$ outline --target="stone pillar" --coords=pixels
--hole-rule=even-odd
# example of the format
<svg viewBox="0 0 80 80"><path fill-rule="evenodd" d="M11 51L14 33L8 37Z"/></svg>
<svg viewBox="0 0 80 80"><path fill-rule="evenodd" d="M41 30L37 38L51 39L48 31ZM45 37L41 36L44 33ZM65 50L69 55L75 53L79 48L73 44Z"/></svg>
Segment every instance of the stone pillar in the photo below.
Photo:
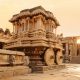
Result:
<svg viewBox="0 0 80 80"><path fill-rule="evenodd" d="M19 25L18 30L19 35L21 31L21 25L22 24L18 23L18 27Z"/></svg>
<svg viewBox="0 0 80 80"><path fill-rule="evenodd" d="M13 22L13 33L15 33L15 26Z"/></svg>
<svg viewBox="0 0 80 80"><path fill-rule="evenodd" d="M26 32L27 23L25 19L24 22L24 31Z"/></svg>
<svg viewBox="0 0 80 80"><path fill-rule="evenodd" d="M35 28L34 17L32 20L32 30L36 29Z"/></svg>
<svg viewBox="0 0 80 80"><path fill-rule="evenodd" d="M40 29L44 30L44 25L42 23L42 16L40 14L37 18L37 26L36 26L38 31L38 29Z"/></svg>
<svg viewBox="0 0 80 80"><path fill-rule="evenodd" d="M66 42L66 55L68 55L68 51L69 47L68 49L68 44Z"/></svg>
<svg viewBox="0 0 80 80"><path fill-rule="evenodd" d="M50 32L50 24L48 19L47 24L47 31Z"/></svg>
<svg viewBox="0 0 80 80"><path fill-rule="evenodd" d="M33 18L31 19L29 25L30 23L29 31L31 31L31 33L34 29L34 19Z"/></svg>
<svg viewBox="0 0 80 80"><path fill-rule="evenodd" d="M19 30L20 26L19 25L19 21L17 24L17 34L19 34Z"/></svg>
<svg viewBox="0 0 80 80"><path fill-rule="evenodd" d="M55 32L54 32L56 36L57 32L57 28L55 28Z"/></svg>
<svg viewBox="0 0 80 80"><path fill-rule="evenodd" d="M15 22L15 34L17 34L17 29L18 31L17 26L17 22Z"/></svg>
<svg viewBox="0 0 80 80"><path fill-rule="evenodd" d="M41 29L41 18L39 17L37 21L37 29ZM39 25L39 26L38 27L38 25Z"/></svg>
<svg viewBox="0 0 80 80"><path fill-rule="evenodd" d="M66 53L65 54L66 62L69 62L69 47L67 42L66 45Z"/></svg>
<svg viewBox="0 0 80 80"><path fill-rule="evenodd" d="M45 29L48 33L48 21L46 20L45 25Z"/></svg>
<svg viewBox="0 0 80 80"><path fill-rule="evenodd" d="M53 28L51 23L50 28L52 29L49 31L53 32Z"/></svg>
<svg viewBox="0 0 80 80"><path fill-rule="evenodd" d="M45 31L46 21L45 17L42 16L43 20L43 23L41 19L41 26L44 31Z"/></svg>
<svg viewBox="0 0 80 80"><path fill-rule="evenodd" d="M30 18L28 16L27 21L28 19L27 31L29 31L30 23Z"/></svg>
<svg viewBox="0 0 80 80"><path fill-rule="evenodd" d="M55 33L56 32L55 29L56 26L54 21L52 21L52 32Z"/></svg>
<svg viewBox="0 0 80 80"><path fill-rule="evenodd" d="M54 33L54 27L52 32Z"/></svg>
<svg viewBox="0 0 80 80"><path fill-rule="evenodd" d="M49 28L50 26L50 32L52 32L52 24L51 19L49 25L50 23Z"/></svg>
<svg viewBox="0 0 80 80"><path fill-rule="evenodd" d="M49 33L50 31L50 20L47 21L49 21L48 25Z"/></svg>

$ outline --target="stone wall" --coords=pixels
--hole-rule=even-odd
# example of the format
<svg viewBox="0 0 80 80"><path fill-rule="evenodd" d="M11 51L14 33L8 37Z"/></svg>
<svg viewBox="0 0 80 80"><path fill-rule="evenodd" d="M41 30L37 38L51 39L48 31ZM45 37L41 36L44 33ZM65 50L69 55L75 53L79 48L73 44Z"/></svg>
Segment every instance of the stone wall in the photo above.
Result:
<svg viewBox="0 0 80 80"><path fill-rule="evenodd" d="M74 63L76 64L76 63L79 64L80 64L80 56L72 56L71 59L72 60L69 62Z"/></svg>
<svg viewBox="0 0 80 80"><path fill-rule="evenodd" d="M79 38L79 36L76 36L72 37L67 37L63 38L63 42L62 40L63 46L65 43L64 50L64 56L66 61L63 62L77 63L80 63L80 59L79 61L80 57L80 44L77 43L77 41Z"/></svg>

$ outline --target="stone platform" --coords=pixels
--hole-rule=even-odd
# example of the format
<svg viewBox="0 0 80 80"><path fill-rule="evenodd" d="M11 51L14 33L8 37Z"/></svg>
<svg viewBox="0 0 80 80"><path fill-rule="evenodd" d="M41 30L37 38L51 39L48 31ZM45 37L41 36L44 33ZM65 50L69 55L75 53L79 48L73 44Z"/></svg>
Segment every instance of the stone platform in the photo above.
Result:
<svg viewBox="0 0 80 80"><path fill-rule="evenodd" d="M34 73L22 75L9 78L0 79L1 80L80 80L80 64L65 64L65 68L63 69L53 71L55 70L49 70L48 72L44 73Z"/></svg>
<svg viewBox="0 0 80 80"><path fill-rule="evenodd" d="M31 72L31 69L29 67L25 66L15 66L11 67L0 67L0 79L5 78L6 78L9 77L7 78L20 75L23 75Z"/></svg>
<svg viewBox="0 0 80 80"><path fill-rule="evenodd" d="M34 73L38 72L36 73L44 73L50 70L54 70L55 72L56 68L58 70L66 68L65 67L65 65L55 65L51 66L36 66L32 68L32 72Z"/></svg>

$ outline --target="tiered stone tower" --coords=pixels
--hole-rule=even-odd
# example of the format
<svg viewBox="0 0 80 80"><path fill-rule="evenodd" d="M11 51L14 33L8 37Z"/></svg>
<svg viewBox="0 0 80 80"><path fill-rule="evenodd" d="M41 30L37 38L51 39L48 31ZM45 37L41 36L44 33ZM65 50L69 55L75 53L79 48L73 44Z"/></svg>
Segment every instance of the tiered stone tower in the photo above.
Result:
<svg viewBox="0 0 80 80"><path fill-rule="evenodd" d="M25 55L29 56L30 60L30 66L42 66L46 65L50 66L56 64L62 64L63 57L62 54L62 46L60 41L58 37L57 38L56 30L58 25L59 27L59 24L57 20L51 12L45 10L43 7L39 6L37 7L35 7L31 9L26 9L19 12L21 13L14 15L13 16L10 21L13 25L13 36L11 40L12 41L10 41L3 47L6 49L16 50L20 51L24 51L25 53Z"/></svg>

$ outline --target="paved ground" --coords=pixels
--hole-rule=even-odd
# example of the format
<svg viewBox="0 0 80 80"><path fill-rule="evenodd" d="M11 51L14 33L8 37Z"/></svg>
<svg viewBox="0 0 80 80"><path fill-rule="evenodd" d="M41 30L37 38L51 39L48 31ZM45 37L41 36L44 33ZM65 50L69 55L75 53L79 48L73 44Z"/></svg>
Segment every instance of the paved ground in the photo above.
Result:
<svg viewBox="0 0 80 80"><path fill-rule="evenodd" d="M16 76L11 78L5 79L3 80L80 80L80 64L66 64L66 68L61 70L57 70L53 71L54 70L49 71L46 73L33 73L20 76Z"/></svg>

